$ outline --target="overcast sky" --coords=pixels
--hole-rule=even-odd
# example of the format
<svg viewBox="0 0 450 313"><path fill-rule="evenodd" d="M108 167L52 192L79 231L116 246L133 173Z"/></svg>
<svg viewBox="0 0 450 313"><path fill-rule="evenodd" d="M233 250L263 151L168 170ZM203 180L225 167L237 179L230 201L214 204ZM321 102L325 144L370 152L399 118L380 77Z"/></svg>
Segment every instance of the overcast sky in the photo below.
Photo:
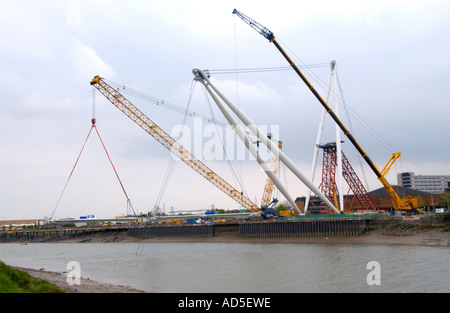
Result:
<svg viewBox="0 0 450 313"><path fill-rule="evenodd" d="M337 59L339 77L345 102L353 118L348 122L341 100L341 118L347 126L351 123L354 135L380 170L395 150L403 153L387 177L391 184L397 184L396 173L409 170L418 174L449 174L450 141L449 136L450 107L447 94L450 80L449 34L450 26L450 2L446 1L196 1L60 1L1 0L0 5L0 219L42 218L51 215L91 127L94 99L90 80L96 75L184 108L188 105L194 68L208 69L265 68L288 65L276 48L231 12L235 8L269 28L298 65L324 64L304 73L323 97L330 73L329 62ZM313 151L322 107L293 71L212 74L213 83L259 125L278 130L285 151L306 176L310 176ZM135 210L139 212L149 212L155 203L171 157L168 151L118 110L97 92L95 96L97 127ZM81 215L114 216L126 213L126 198L96 135L92 134L55 213L55 217L77 217ZM237 204L185 164L178 160L161 203L168 210L220 208L235 209ZM247 159L235 163L250 200L260 203L266 177L255 161ZM183 121L183 114L131 97L131 101L169 134ZM306 188L289 172L282 171L280 176L293 198L306 195ZM210 113L202 88L196 83L189 109L206 115ZM226 161L204 160L209 167L238 189ZM344 138L343 150L362 178L358 160L351 144ZM371 190L383 187L366 165L364 171ZM328 116L323 142L334 141L334 127ZM224 121L215 107L214 115ZM209 141L205 132L202 143ZM193 128L192 118L186 124Z"/></svg>

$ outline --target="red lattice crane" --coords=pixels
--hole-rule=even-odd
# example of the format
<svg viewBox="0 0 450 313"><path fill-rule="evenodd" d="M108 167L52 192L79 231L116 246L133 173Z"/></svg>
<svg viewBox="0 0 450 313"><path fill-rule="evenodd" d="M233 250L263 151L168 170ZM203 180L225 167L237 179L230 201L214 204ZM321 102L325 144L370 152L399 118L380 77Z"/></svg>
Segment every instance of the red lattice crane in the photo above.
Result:
<svg viewBox="0 0 450 313"><path fill-rule="evenodd" d="M336 177L337 158L336 151L336 143L332 142L318 147L323 149L322 181L319 188L331 202L337 206L339 195L337 190L335 177ZM353 191L355 197L360 203L363 210L375 210L376 208L367 191L343 152L341 150L342 162L342 175L349 187L349 189ZM320 214L330 213L330 212L327 206L322 202L320 205Z"/></svg>

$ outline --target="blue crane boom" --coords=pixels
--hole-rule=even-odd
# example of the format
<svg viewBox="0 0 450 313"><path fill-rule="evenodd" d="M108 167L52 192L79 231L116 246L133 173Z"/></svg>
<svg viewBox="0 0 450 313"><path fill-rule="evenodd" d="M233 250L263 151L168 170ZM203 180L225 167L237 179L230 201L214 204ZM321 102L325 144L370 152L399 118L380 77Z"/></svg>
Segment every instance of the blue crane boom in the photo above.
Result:
<svg viewBox="0 0 450 313"><path fill-rule="evenodd" d="M250 18L244 14L235 9L234 9L232 13L237 15L260 34L264 37L270 41L274 39L275 38L272 32L268 29L262 25Z"/></svg>

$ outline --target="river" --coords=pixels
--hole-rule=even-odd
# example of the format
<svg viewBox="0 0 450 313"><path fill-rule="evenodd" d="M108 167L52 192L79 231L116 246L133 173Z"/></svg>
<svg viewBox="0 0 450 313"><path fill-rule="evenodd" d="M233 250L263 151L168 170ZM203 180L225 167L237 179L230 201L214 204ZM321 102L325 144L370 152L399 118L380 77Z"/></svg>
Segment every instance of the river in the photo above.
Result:
<svg viewBox="0 0 450 313"><path fill-rule="evenodd" d="M250 292L254 293L327 292L450 292L450 248L401 245L316 244L275 243L271 244L243 243L185 243L149 242L144 244L140 243L32 243L25 245L18 243L10 243L0 244L0 260L9 265L60 272L69 271L67 266L70 261L76 261L80 265L81 275L97 281L126 285L150 292L179 292L204 293L209 292L232 293Z"/></svg>

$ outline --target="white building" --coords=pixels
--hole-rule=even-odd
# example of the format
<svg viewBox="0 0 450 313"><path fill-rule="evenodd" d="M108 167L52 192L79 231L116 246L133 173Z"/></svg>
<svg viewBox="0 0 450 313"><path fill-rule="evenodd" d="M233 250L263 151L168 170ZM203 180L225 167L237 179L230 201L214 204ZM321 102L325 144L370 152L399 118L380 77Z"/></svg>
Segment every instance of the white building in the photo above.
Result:
<svg viewBox="0 0 450 313"><path fill-rule="evenodd" d="M450 187L450 175L416 175L412 172L405 172L397 175L397 179L399 187L400 186L431 193L438 194L443 192Z"/></svg>

